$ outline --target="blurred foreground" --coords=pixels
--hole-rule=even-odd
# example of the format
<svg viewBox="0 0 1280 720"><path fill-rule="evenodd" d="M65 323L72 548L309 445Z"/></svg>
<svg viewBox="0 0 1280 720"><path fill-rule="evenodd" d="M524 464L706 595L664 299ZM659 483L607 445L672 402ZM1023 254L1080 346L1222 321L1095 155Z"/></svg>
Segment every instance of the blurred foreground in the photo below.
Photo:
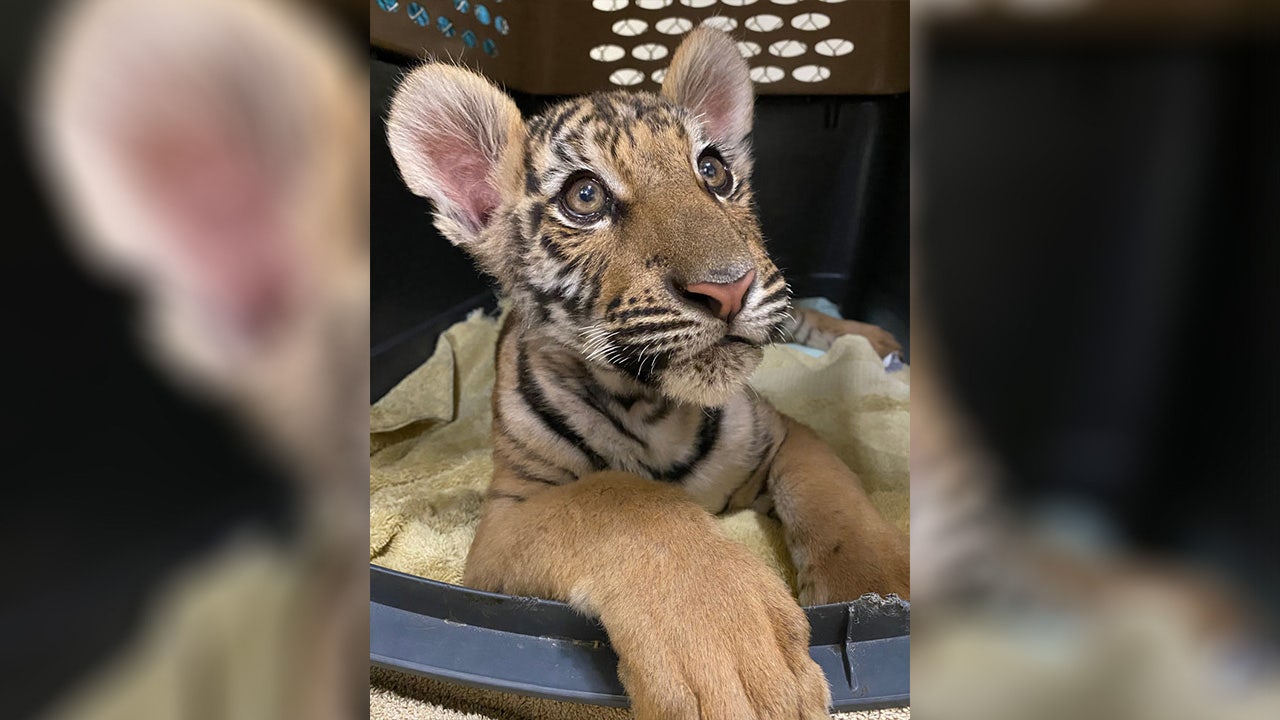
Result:
<svg viewBox="0 0 1280 720"><path fill-rule="evenodd" d="M104 445L102 462L77 459L106 428L61 426L63 461L32 463L31 470L55 493L35 491L26 517L43 517L56 551L12 593L15 656L0 715L87 718L340 718L367 714L367 532L368 162L367 77L361 54L367 8L350 3L307 3L282 0L79 0L41 8L27 64L20 113L42 200L71 255L105 287L128 294L134 343L193 407L215 410L233 428L219 435L174 413L172 432L157 410L175 404L113 389L147 387L134 376L103 377L104 383L77 385L80 369L49 375L32 406L101 409L107 421L147 433ZM21 278L50 342L30 351L68 357L82 368L107 370L115 339L61 348L56 338L85 331L56 323L58 301L79 300L72 284L52 275ZM238 454L263 467L261 487L276 473L288 479L284 489L262 490L233 471L223 478L204 470ZM129 612L106 613L104 600L136 598ZM45 576L67 582L67 592L50 593ZM90 511L70 509L81 496L98 500ZM243 500L227 501L222 487L241 487ZM21 243L57 243L59 238L23 235ZM113 461L123 447L140 458L137 463ZM70 311L91 321L102 313L83 308ZM179 450L168 465L149 460ZM209 503L227 503L230 509L210 514ZM22 598L57 598L58 607Z"/></svg>
<svg viewBox="0 0 1280 720"><path fill-rule="evenodd" d="M913 708L919 718L1280 718L1280 666L1276 644L1280 605L1280 505L1277 488L1277 271L1280 267L1280 58L1274 2L947 2L913 2L913 424L912 428Z"/></svg>

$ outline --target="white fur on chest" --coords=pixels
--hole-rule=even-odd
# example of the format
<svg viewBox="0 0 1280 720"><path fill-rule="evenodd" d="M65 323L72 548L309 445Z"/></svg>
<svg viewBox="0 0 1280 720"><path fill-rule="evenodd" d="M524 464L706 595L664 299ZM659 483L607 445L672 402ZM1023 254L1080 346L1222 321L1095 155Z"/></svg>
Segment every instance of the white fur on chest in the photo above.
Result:
<svg viewBox="0 0 1280 720"><path fill-rule="evenodd" d="M660 396L620 374L600 371L581 372L582 365L575 359L571 363L553 353L533 353L527 361L538 377L540 392L547 407L537 413L514 383L499 386L499 401L505 415L522 418L517 431L524 445L554 454L560 465L579 477L595 470L592 453L609 469L630 472L659 481L681 485L703 508L715 513L741 504L735 493L750 494L747 504L756 494L744 488L769 454L778 433L778 416L771 407L745 390L717 409L709 409L677 403ZM565 441L564 434L547 427L546 412L554 413L586 446L585 450Z"/></svg>

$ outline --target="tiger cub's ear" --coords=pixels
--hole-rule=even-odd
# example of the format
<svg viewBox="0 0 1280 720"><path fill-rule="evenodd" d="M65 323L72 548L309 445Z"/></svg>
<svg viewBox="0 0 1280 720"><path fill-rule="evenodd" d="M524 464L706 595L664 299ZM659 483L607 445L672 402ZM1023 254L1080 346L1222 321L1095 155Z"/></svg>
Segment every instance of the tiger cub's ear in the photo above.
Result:
<svg viewBox="0 0 1280 720"><path fill-rule="evenodd" d="M732 146L741 142L752 131L753 93L748 66L730 35L709 27L701 27L689 33L676 51L662 85L662 94L668 99L701 115L710 139L715 143Z"/></svg>
<svg viewBox="0 0 1280 720"><path fill-rule="evenodd" d="M507 156L508 148L521 148L526 128L513 101L484 78L472 72L448 64L426 64L409 73L395 93L387 125L388 142L403 179L412 192L436 203L436 225L451 242L462 246L476 239L500 204L505 189L511 187L517 159Z"/></svg>

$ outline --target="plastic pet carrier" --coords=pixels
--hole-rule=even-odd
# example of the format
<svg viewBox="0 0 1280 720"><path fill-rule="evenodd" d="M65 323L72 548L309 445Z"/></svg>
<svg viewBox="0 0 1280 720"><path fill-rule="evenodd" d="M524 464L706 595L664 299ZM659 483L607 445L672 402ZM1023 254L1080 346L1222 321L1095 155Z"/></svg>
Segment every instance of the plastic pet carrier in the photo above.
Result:
<svg viewBox="0 0 1280 720"><path fill-rule="evenodd" d="M657 91L667 63L685 31L704 23L729 31L747 59L758 94L753 140L756 158L753 183L765 236L798 297L823 296L838 304L845 316L880 324L908 345L908 3L904 0L537 0L423 0L371 0L372 400L376 400L432 355L438 335L477 307L495 308L497 300L468 257L434 232L423 201L404 188L385 142L385 117L397 81L409 67L427 56L459 60L504 85L527 115L563 95L621 88ZM571 701L620 706L628 704L603 628L561 603L480 592L371 565L370 654L374 665L479 687ZM806 609L811 625L811 654L827 674L836 711L906 705L909 699L909 603L867 599Z"/></svg>

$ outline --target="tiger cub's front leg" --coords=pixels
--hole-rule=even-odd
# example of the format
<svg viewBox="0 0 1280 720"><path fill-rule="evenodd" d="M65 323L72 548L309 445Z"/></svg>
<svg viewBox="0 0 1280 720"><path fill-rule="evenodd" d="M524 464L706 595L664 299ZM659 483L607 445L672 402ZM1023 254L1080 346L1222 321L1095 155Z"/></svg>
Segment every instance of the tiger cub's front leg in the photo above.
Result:
<svg viewBox="0 0 1280 720"><path fill-rule="evenodd" d="M869 341L875 351L883 358L894 352L901 352L903 348L892 334L876 325L834 317L810 308L802 307L792 307L791 316L784 330L786 336L795 342L822 350L829 349L837 337L844 335L856 335L864 337Z"/></svg>
<svg viewBox="0 0 1280 720"><path fill-rule="evenodd" d="M783 524L788 548L797 567L800 602L806 605L853 600L865 593L895 594L907 600L910 595L909 544L907 537L879 514L862 488L860 480L810 428L785 416L786 434L769 469L768 480L776 511Z"/></svg>
<svg viewBox="0 0 1280 720"><path fill-rule="evenodd" d="M677 487L619 472L600 472L562 486L547 486L520 480L498 468L467 562L464 583L481 589L565 600L580 610L599 617L619 658L619 674L638 720L737 720L741 718L825 718L830 695L823 675L808 653L809 623L781 580L743 547L720 535L710 516Z"/></svg>

